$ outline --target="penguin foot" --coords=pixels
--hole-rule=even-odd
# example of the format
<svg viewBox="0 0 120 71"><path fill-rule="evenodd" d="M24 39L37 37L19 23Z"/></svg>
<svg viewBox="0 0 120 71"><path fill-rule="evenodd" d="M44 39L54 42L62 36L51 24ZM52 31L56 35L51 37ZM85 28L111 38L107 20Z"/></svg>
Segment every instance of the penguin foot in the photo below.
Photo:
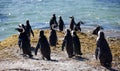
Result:
<svg viewBox="0 0 120 71"><path fill-rule="evenodd" d="M27 57L27 55L25 54L23 54L23 57Z"/></svg>
<svg viewBox="0 0 120 71"><path fill-rule="evenodd" d="M107 68L111 68L112 67L110 63L106 63L103 65Z"/></svg>
<svg viewBox="0 0 120 71"><path fill-rule="evenodd" d="M82 55L82 53L79 54Z"/></svg>
<svg viewBox="0 0 120 71"><path fill-rule="evenodd" d="M33 56L34 55L29 55L29 58L32 58Z"/></svg>
<svg viewBox="0 0 120 71"><path fill-rule="evenodd" d="M71 58L75 55L70 55L67 57Z"/></svg>

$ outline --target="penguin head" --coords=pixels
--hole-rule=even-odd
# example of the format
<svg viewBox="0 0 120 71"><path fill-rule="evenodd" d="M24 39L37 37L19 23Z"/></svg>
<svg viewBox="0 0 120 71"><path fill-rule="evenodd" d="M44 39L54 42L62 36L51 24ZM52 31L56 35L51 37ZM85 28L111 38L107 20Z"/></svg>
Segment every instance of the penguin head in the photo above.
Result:
<svg viewBox="0 0 120 71"><path fill-rule="evenodd" d="M67 29L66 31L66 35L71 35L70 29Z"/></svg>
<svg viewBox="0 0 120 71"><path fill-rule="evenodd" d="M59 16L60 19L63 19L61 18L63 17Z"/></svg>
<svg viewBox="0 0 120 71"><path fill-rule="evenodd" d="M22 24L17 25L20 27L14 29L21 33L24 33L25 31L25 26Z"/></svg>
<svg viewBox="0 0 120 71"><path fill-rule="evenodd" d="M54 12L53 17L55 17L55 13Z"/></svg>
<svg viewBox="0 0 120 71"><path fill-rule="evenodd" d="M55 13L52 15L55 16Z"/></svg>
<svg viewBox="0 0 120 71"><path fill-rule="evenodd" d="M25 28L25 25L23 24L19 24L18 27L21 28L19 27Z"/></svg>
<svg viewBox="0 0 120 71"><path fill-rule="evenodd" d="M74 19L74 16L72 16L68 18Z"/></svg>
<svg viewBox="0 0 120 71"><path fill-rule="evenodd" d="M29 21L30 20L26 20L26 26L30 26Z"/></svg>
<svg viewBox="0 0 120 71"><path fill-rule="evenodd" d="M42 29L40 32L40 37L44 36L44 31Z"/></svg>
<svg viewBox="0 0 120 71"><path fill-rule="evenodd" d="M24 29L22 28L15 28L15 31L16 29L19 33L23 33L24 31Z"/></svg>
<svg viewBox="0 0 120 71"><path fill-rule="evenodd" d="M100 30L104 28L101 26L97 26L96 30Z"/></svg>
<svg viewBox="0 0 120 71"><path fill-rule="evenodd" d="M97 33L101 30L103 30L103 27L101 26L97 26L95 30L94 29L92 34L97 35L99 34Z"/></svg>

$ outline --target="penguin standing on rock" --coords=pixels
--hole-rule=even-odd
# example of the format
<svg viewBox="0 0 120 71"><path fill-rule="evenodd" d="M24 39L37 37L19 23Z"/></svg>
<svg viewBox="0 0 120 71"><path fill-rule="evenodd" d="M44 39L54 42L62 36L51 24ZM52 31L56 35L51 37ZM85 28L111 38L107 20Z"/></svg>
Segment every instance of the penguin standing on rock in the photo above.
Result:
<svg viewBox="0 0 120 71"><path fill-rule="evenodd" d="M62 52L64 49L65 46L66 48L66 50L69 58L72 58L73 56L73 42L71 34L69 29L67 29L67 32L64 38L62 45Z"/></svg>
<svg viewBox="0 0 120 71"><path fill-rule="evenodd" d="M96 47L97 45L95 53L96 59L99 59L102 66L109 68L111 68L112 64L111 66L112 58L112 56L111 51L108 44L106 40L103 32L101 31L98 32L97 42Z"/></svg>
<svg viewBox="0 0 120 71"><path fill-rule="evenodd" d="M21 49L22 49L23 53L23 55L28 55L30 58L34 56L32 55L30 47L30 42L26 32L26 29L24 25L23 24L19 25L19 28L14 29L17 30L19 33L20 31L19 39L18 40L18 44Z"/></svg>
<svg viewBox="0 0 120 71"><path fill-rule="evenodd" d="M51 52L49 44L47 39L45 35L44 36L44 31L40 31L40 35L39 38L35 51L35 55L37 55L37 54L39 47L41 52L42 58L43 59L47 58L45 59L50 60L51 60L50 53L51 55Z"/></svg>
<svg viewBox="0 0 120 71"><path fill-rule="evenodd" d="M49 38L49 42L51 46L55 46L56 48L57 41L57 37L56 30L52 29L51 30Z"/></svg>
<svg viewBox="0 0 120 71"><path fill-rule="evenodd" d="M65 27L64 22L61 16L60 15L58 23L59 25L59 31L63 31L64 27Z"/></svg>
<svg viewBox="0 0 120 71"><path fill-rule="evenodd" d="M75 55L82 55L81 48L80 40L79 39L75 31L73 31L73 37L72 35L73 39L73 44Z"/></svg>

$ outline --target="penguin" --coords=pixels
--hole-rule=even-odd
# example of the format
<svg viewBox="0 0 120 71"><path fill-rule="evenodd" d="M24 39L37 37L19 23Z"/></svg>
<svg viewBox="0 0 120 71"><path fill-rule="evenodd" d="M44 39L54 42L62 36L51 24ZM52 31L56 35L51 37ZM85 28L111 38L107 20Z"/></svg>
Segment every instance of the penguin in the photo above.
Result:
<svg viewBox="0 0 120 71"><path fill-rule="evenodd" d="M66 50L69 58L72 58L74 56L73 53L73 42L70 30L68 28L67 31L62 44L62 51L64 51L64 47L66 47Z"/></svg>
<svg viewBox="0 0 120 71"><path fill-rule="evenodd" d="M73 15L72 17L68 17L71 18L70 24L69 27L71 31L74 30L74 25L76 24L74 20L74 19Z"/></svg>
<svg viewBox="0 0 120 71"><path fill-rule="evenodd" d="M41 29L39 38L35 51L35 55L37 55L37 54L39 47L41 52L42 58L44 61L46 57L47 60L51 60L50 53L51 55L51 52L49 44L47 39L45 35L44 36L44 31L42 30Z"/></svg>
<svg viewBox="0 0 120 71"><path fill-rule="evenodd" d="M22 48L23 54L24 56L28 55L31 59L33 56L31 52L30 46L30 42L26 32L26 29L24 25L23 24L18 26L20 27L15 29L16 30L19 32L20 32L20 34L18 38L18 44L20 48L21 50Z"/></svg>
<svg viewBox="0 0 120 71"><path fill-rule="evenodd" d="M104 28L102 26L98 26L93 30L92 34L97 35L98 35L98 32L102 29Z"/></svg>
<svg viewBox="0 0 120 71"><path fill-rule="evenodd" d="M51 30L49 38L49 42L51 46L55 46L56 47L58 37L57 39L57 37L56 30L52 29Z"/></svg>
<svg viewBox="0 0 120 71"><path fill-rule="evenodd" d="M81 33L81 26L80 28L81 24L85 24L84 23L83 21L80 21L75 25L74 30L76 31L80 31Z"/></svg>
<svg viewBox="0 0 120 71"><path fill-rule="evenodd" d="M104 32L100 31L99 30L98 35L96 45L95 55L96 59L99 59L102 66L109 68L111 68L112 64L111 66L112 60L112 54L108 43L106 39L105 38Z"/></svg>
<svg viewBox="0 0 120 71"><path fill-rule="evenodd" d="M81 29L80 25L81 25L79 21L75 26L74 30L77 31L81 31Z"/></svg>
<svg viewBox="0 0 120 71"><path fill-rule="evenodd" d="M75 55L82 55L81 48L80 40L79 39L75 31L72 31L73 44L74 50Z"/></svg>
<svg viewBox="0 0 120 71"><path fill-rule="evenodd" d="M30 35L31 33L34 38L34 33L29 22L29 20L26 20L26 32L29 38L30 38Z"/></svg>
<svg viewBox="0 0 120 71"><path fill-rule="evenodd" d="M61 16L60 15L58 23L59 25L59 31L63 31L64 27L65 27L64 22Z"/></svg>
<svg viewBox="0 0 120 71"><path fill-rule="evenodd" d="M21 26L24 24L19 24L19 26L18 24L19 28L15 28L15 30L16 30L20 33L24 33L25 31L25 29ZM22 48L21 46L22 42L22 39L20 38L20 34L18 40L18 45L21 51Z"/></svg>
<svg viewBox="0 0 120 71"><path fill-rule="evenodd" d="M53 14L52 18L51 18L49 23L50 25L50 29L55 28L59 27L58 26L58 24L56 18L56 14Z"/></svg>
<svg viewBox="0 0 120 71"><path fill-rule="evenodd" d="M29 20L26 20L26 26L25 24L26 32L30 43L30 41L31 33L34 38L34 33L29 22ZM31 48L31 45L30 46Z"/></svg>

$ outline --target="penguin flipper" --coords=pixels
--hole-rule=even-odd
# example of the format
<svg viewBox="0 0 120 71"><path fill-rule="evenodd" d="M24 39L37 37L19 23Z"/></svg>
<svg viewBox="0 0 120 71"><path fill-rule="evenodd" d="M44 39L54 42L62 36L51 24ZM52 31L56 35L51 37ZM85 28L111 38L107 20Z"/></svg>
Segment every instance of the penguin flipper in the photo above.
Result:
<svg viewBox="0 0 120 71"><path fill-rule="evenodd" d="M99 54L100 50L99 52L99 47L97 47L95 53L95 57L97 61Z"/></svg>

